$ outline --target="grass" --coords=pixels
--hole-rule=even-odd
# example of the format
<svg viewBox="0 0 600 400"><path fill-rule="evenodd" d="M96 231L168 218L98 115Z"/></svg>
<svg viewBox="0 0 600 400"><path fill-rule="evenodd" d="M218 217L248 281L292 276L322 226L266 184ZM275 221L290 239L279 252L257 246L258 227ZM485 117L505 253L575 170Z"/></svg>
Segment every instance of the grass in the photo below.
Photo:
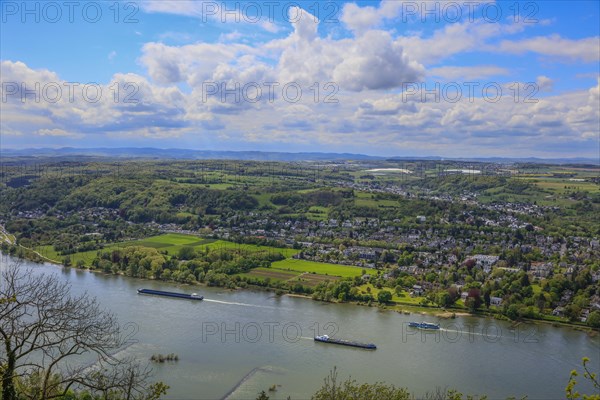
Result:
<svg viewBox="0 0 600 400"><path fill-rule="evenodd" d="M242 276L256 278L263 280L268 278L272 281L287 281L296 278L301 274L295 272L291 272L278 270L274 270L270 268L256 268L249 272L240 274L238 275Z"/></svg>
<svg viewBox="0 0 600 400"><path fill-rule="evenodd" d="M197 249L201 249L208 248L211 250L227 249L231 249L238 250L243 253L250 253L262 251L267 252L278 252L286 257L290 257L298 253L299 250L288 248L281 248L269 246L265 246L249 244L240 244L222 240L216 240L211 243L207 244L202 244L198 246L193 246Z"/></svg>
<svg viewBox="0 0 600 400"><path fill-rule="evenodd" d="M398 296L392 288L385 288L379 289L372 285L373 284L368 283L358 287L362 294L366 294L369 293L368 288L370 288L370 295L371 293L376 300L378 293L382 290L387 290L392 293L392 301L399 304L403 304L415 306L419 306L421 301L425 297L411 297L407 292L403 291Z"/></svg>
<svg viewBox="0 0 600 400"><path fill-rule="evenodd" d="M307 218L311 220L322 221L328 220L328 214L329 210L327 207L317 206L311 206L306 214Z"/></svg>
<svg viewBox="0 0 600 400"><path fill-rule="evenodd" d="M552 179L538 179L534 181L535 185L543 189L553 191L553 192L563 194L568 192L579 191L583 191L591 193L600 193L600 186L592 182L579 182L569 181L569 179Z"/></svg>
<svg viewBox="0 0 600 400"><path fill-rule="evenodd" d="M62 263L62 260L67 256L61 255L54 251L53 246L39 246L32 249L38 252L43 256L58 263ZM72 264L75 265L79 260L83 260L86 266L91 266L92 262L97 255L98 250L94 250L90 251L82 252L70 255ZM107 250L117 245L109 245L111 246L106 246L104 250Z"/></svg>
<svg viewBox="0 0 600 400"><path fill-rule="evenodd" d="M356 192L354 202L356 206L361 206L365 207L378 208L379 206L388 207L400 207L398 200L379 200L375 199L375 195L370 193L362 192Z"/></svg>
<svg viewBox="0 0 600 400"><path fill-rule="evenodd" d="M155 236L143 239L106 244L103 249L76 253L70 256L72 264L75 265L79 260L83 260L86 266L91 266L93 260L96 258L98 251L109 251L126 247L135 246L152 247L162 252L166 251L168 255L176 255L181 248L188 246L192 247L197 251L204 251L208 248L211 251L228 250L238 250L239 252L248 254L256 252L278 252L286 257L290 257L298 252L298 250L285 248L280 248L268 246L261 246L249 244L239 244L222 240L205 239L192 235L171 233ZM61 255L54 251L53 246L41 246L34 249L44 256L57 262L62 262L65 256Z"/></svg>
<svg viewBox="0 0 600 400"><path fill-rule="evenodd" d="M271 268L274 269L279 269L281 270L311 273L323 275L336 276L344 278L349 277L362 276L362 268L350 266L324 263L304 260L287 259L281 261L273 262ZM365 269L367 274L376 274L376 271L372 269Z"/></svg>

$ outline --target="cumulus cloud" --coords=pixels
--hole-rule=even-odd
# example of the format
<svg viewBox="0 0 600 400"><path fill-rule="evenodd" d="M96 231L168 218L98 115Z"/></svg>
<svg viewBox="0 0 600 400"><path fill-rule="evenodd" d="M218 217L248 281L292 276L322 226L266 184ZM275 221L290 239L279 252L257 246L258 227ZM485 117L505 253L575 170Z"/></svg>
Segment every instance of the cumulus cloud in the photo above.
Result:
<svg viewBox="0 0 600 400"><path fill-rule="evenodd" d="M423 0L418 2L401 0L382 0L377 7L369 5L361 6L355 3L345 3L342 9L340 20L347 28L356 34L361 34L368 30L379 27L387 21L398 19L403 23L407 23L420 20L421 22L432 21L437 23L441 21L450 21L454 22L468 20L476 17L472 14L479 7L487 3L492 3L496 0L482 0L477 2L463 3L450 0Z"/></svg>
<svg viewBox="0 0 600 400"><path fill-rule="evenodd" d="M293 81L307 88L316 82L321 83L334 82L342 89L355 91L396 88L403 82L418 80L424 75L424 67L410 58L402 46L386 31L369 31L358 37L336 40L329 37L321 38L318 33L319 21L314 15L298 7L289 7L290 19L293 30L287 37L252 46L233 43L198 43L182 46L170 46L160 43L149 43L143 46L141 61L152 79L161 84L171 84L183 81L196 88L204 82L237 82L241 83L274 81L284 85Z"/></svg>
<svg viewBox="0 0 600 400"><path fill-rule="evenodd" d="M393 41L389 33L381 31L369 31L354 42L350 53L334 68L333 79L342 86L354 91L392 88L397 87L404 82L410 82L418 80L424 75L424 67L418 63L410 59L401 45Z"/></svg>
<svg viewBox="0 0 600 400"><path fill-rule="evenodd" d="M32 69L22 62L2 61L1 66L3 95L6 100L3 105L3 125L12 126L19 124L23 133L33 133L38 136L55 137L81 137L86 134L103 134L107 132L133 132L150 127L169 128L177 127L182 128L189 124L184 120L186 101L181 92L175 87L163 87L150 84L147 79L135 74L117 74L105 85L89 85L67 82L51 71ZM16 91L7 86L7 82L18 82L20 90ZM21 92L23 87L29 92ZM77 127L77 132L73 132L73 127Z"/></svg>
<svg viewBox="0 0 600 400"><path fill-rule="evenodd" d="M361 7L354 3L346 3L343 8L340 20L346 25L346 27L355 32L362 32L377 26L380 24L383 18L377 7L369 6Z"/></svg>

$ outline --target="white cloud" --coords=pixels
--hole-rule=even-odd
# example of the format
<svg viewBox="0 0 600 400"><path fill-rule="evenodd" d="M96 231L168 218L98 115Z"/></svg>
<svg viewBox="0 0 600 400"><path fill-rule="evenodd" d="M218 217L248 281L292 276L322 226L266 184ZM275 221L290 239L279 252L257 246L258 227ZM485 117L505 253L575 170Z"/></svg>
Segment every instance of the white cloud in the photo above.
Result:
<svg viewBox="0 0 600 400"><path fill-rule="evenodd" d="M472 22L467 21L453 24L447 24L442 28L435 30L433 34L429 37L424 37L417 35L402 37L398 37L397 42L404 47L407 53L416 60L422 63L429 64L435 63L459 53L478 51L489 51L494 49L494 46L486 44L488 40L502 35L513 34L521 31L528 25L523 23L509 23L511 24L490 23L483 20L476 20Z"/></svg>
<svg viewBox="0 0 600 400"><path fill-rule="evenodd" d="M362 32L377 26L382 22L382 15L380 14L379 9L372 6L361 7L354 3L346 3L343 8L340 20L351 30L355 32Z"/></svg>
<svg viewBox="0 0 600 400"><path fill-rule="evenodd" d="M546 76L541 75L536 78L536 84L538 89L543 92L551 92L553 89L554 81L550 78Z"/></svg>
<svg viewBox="0 0 600 400"><path fill-rule="evenodd" d="M83 137L82 135L64 130L65 129L41 129L37 131L37 134L41 136L57 136L68 137L79 138Z"/></svg>
<svg viewBox="0 0 600 400"><path fill-rule="evenodd" d="M241 2L227 3L224 1L202 0L147 0L140 3L143 11L149 13L159 13L172 14L191 17L199 19L203 22L214 22L232 24L243 24L257 26L269 33L275 33L279 32L281 28L275 23L268 5L262 5L256 2L245 3ZM247 10L258 11L258 15L246 15Z"/></svg>
<svg viewBox="0 0 600 400"><path fill-rule="evenodd" d="M391 37L387 32L379 31L369 31L354 41L347 56L334 68L333 78L341 87L356 91L378 89L387 89L400 86L404 82L412 82L420 79L424 73L424 68L416 62L410 60L401 45L392 41Z"/></svg>
<svg viewBox="0 0 600 400"><path fill-rule="evenodd" d="M499 44L498 51L513 54L522 54L528 52L554 57L559 60L592 62L600 60L600 37L592 37L572 40L563 38L559 35L553 35L549 36L541 36L515 41L504 40Z"/></svg>
<svg viewBox="0 0 600 400"><path fill-rule="evenodd" d="M184 81L195 88L207 81L227 81L240 83L274 81L284 84L295 82L307 88L316 82L320 83L335 82L342 89L356 91L376 89L387 89L398 87L402 82L418 80L424 73L423 67L409 58L401 45L395 41L390 34L384 31L369 31L358 37L337 40L330 38L321 38L318 34L319 21L311 13L296 7L290 7L290 18L294 30L284 39L275 39L259 45L249 46L233 43L199 43L183 46L170 46L160 43L149 43L144 46L141 61L147 68L152 79L161 84L170 84Z"/></svg>

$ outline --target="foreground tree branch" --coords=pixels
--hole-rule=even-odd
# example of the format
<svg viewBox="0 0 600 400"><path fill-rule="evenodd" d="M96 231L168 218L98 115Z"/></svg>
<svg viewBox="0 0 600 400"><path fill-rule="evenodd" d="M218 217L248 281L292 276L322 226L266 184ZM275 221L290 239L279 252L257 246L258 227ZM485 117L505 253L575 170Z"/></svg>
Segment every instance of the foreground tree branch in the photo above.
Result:
<svg viewBox="0 0 600 400"><path fill-rule="evenodd" d="M86 293L76 296L70 295L70 286L55 275L38 274L14 264L0 268L0 340L2 344L0 351L0 382L2 399L14 400L18 398L39 399L51 399L59 397L74 389L85 389L92 393L130 399L157 398L166 391L166 385L150 383L151 370L141 365L131 358L115 357L116 353L125 347L125 338L114 315L102 309L97 302Z"/></svg>

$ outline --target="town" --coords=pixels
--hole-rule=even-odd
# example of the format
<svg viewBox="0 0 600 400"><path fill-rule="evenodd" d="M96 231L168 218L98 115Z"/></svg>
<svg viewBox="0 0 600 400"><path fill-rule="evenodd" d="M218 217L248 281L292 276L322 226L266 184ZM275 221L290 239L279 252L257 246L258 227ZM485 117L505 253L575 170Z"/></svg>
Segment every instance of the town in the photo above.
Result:
<svg viewBox="0 0 600 400"><path fill-rule="evenodd" d="M401 168L390 168L391 163L283 163L190 161L166 168L163 163L143 162L115 178L112 164L86 163L36 166L23 173L23 167L4 166L7 191L1 222L9 234L15 235L21 248L6 239L2 248L12 254L32 248L34 257L86 268L97 268L109 250L114 250L114 243L139 245L144 239L172 234L225 242L225 256L221 247L218 264L198 250L190 257L164 251L159 271L135 274L231 287L259 286L309 295L318 300L376 302L381 291L391 294L380 297L398 308L413 306L498 313L511 319L532 318L591 325L600 315L599 271L600 244L592 210L598 207L596 170L582 177L567 167L530 167L477 163L401 162ZM313 277L293 274L277 264L280 259L351 268L352 274L312 271ZM28 191L34 189L67 181L68 191L62 198L43 199L23 207ZM138 177L153 188L153 203L144 198L142 209L126 186ZM489 198L501 186L514 190L514 199ZM566 182L559 190L542 190L544 182ZM264 255L248 250L249 245L266 246L270 254ZM127 273L125 266L104 265L105 271ZM208 261L209 265L196 269L193 259ZM104 195L92 191L102 184ZM262 263L247 262L257 257ZM36 178L35 171L46 171ZM183 267L184 273L172 273ZM229 262L227 269L219 262Z"/></svg>

